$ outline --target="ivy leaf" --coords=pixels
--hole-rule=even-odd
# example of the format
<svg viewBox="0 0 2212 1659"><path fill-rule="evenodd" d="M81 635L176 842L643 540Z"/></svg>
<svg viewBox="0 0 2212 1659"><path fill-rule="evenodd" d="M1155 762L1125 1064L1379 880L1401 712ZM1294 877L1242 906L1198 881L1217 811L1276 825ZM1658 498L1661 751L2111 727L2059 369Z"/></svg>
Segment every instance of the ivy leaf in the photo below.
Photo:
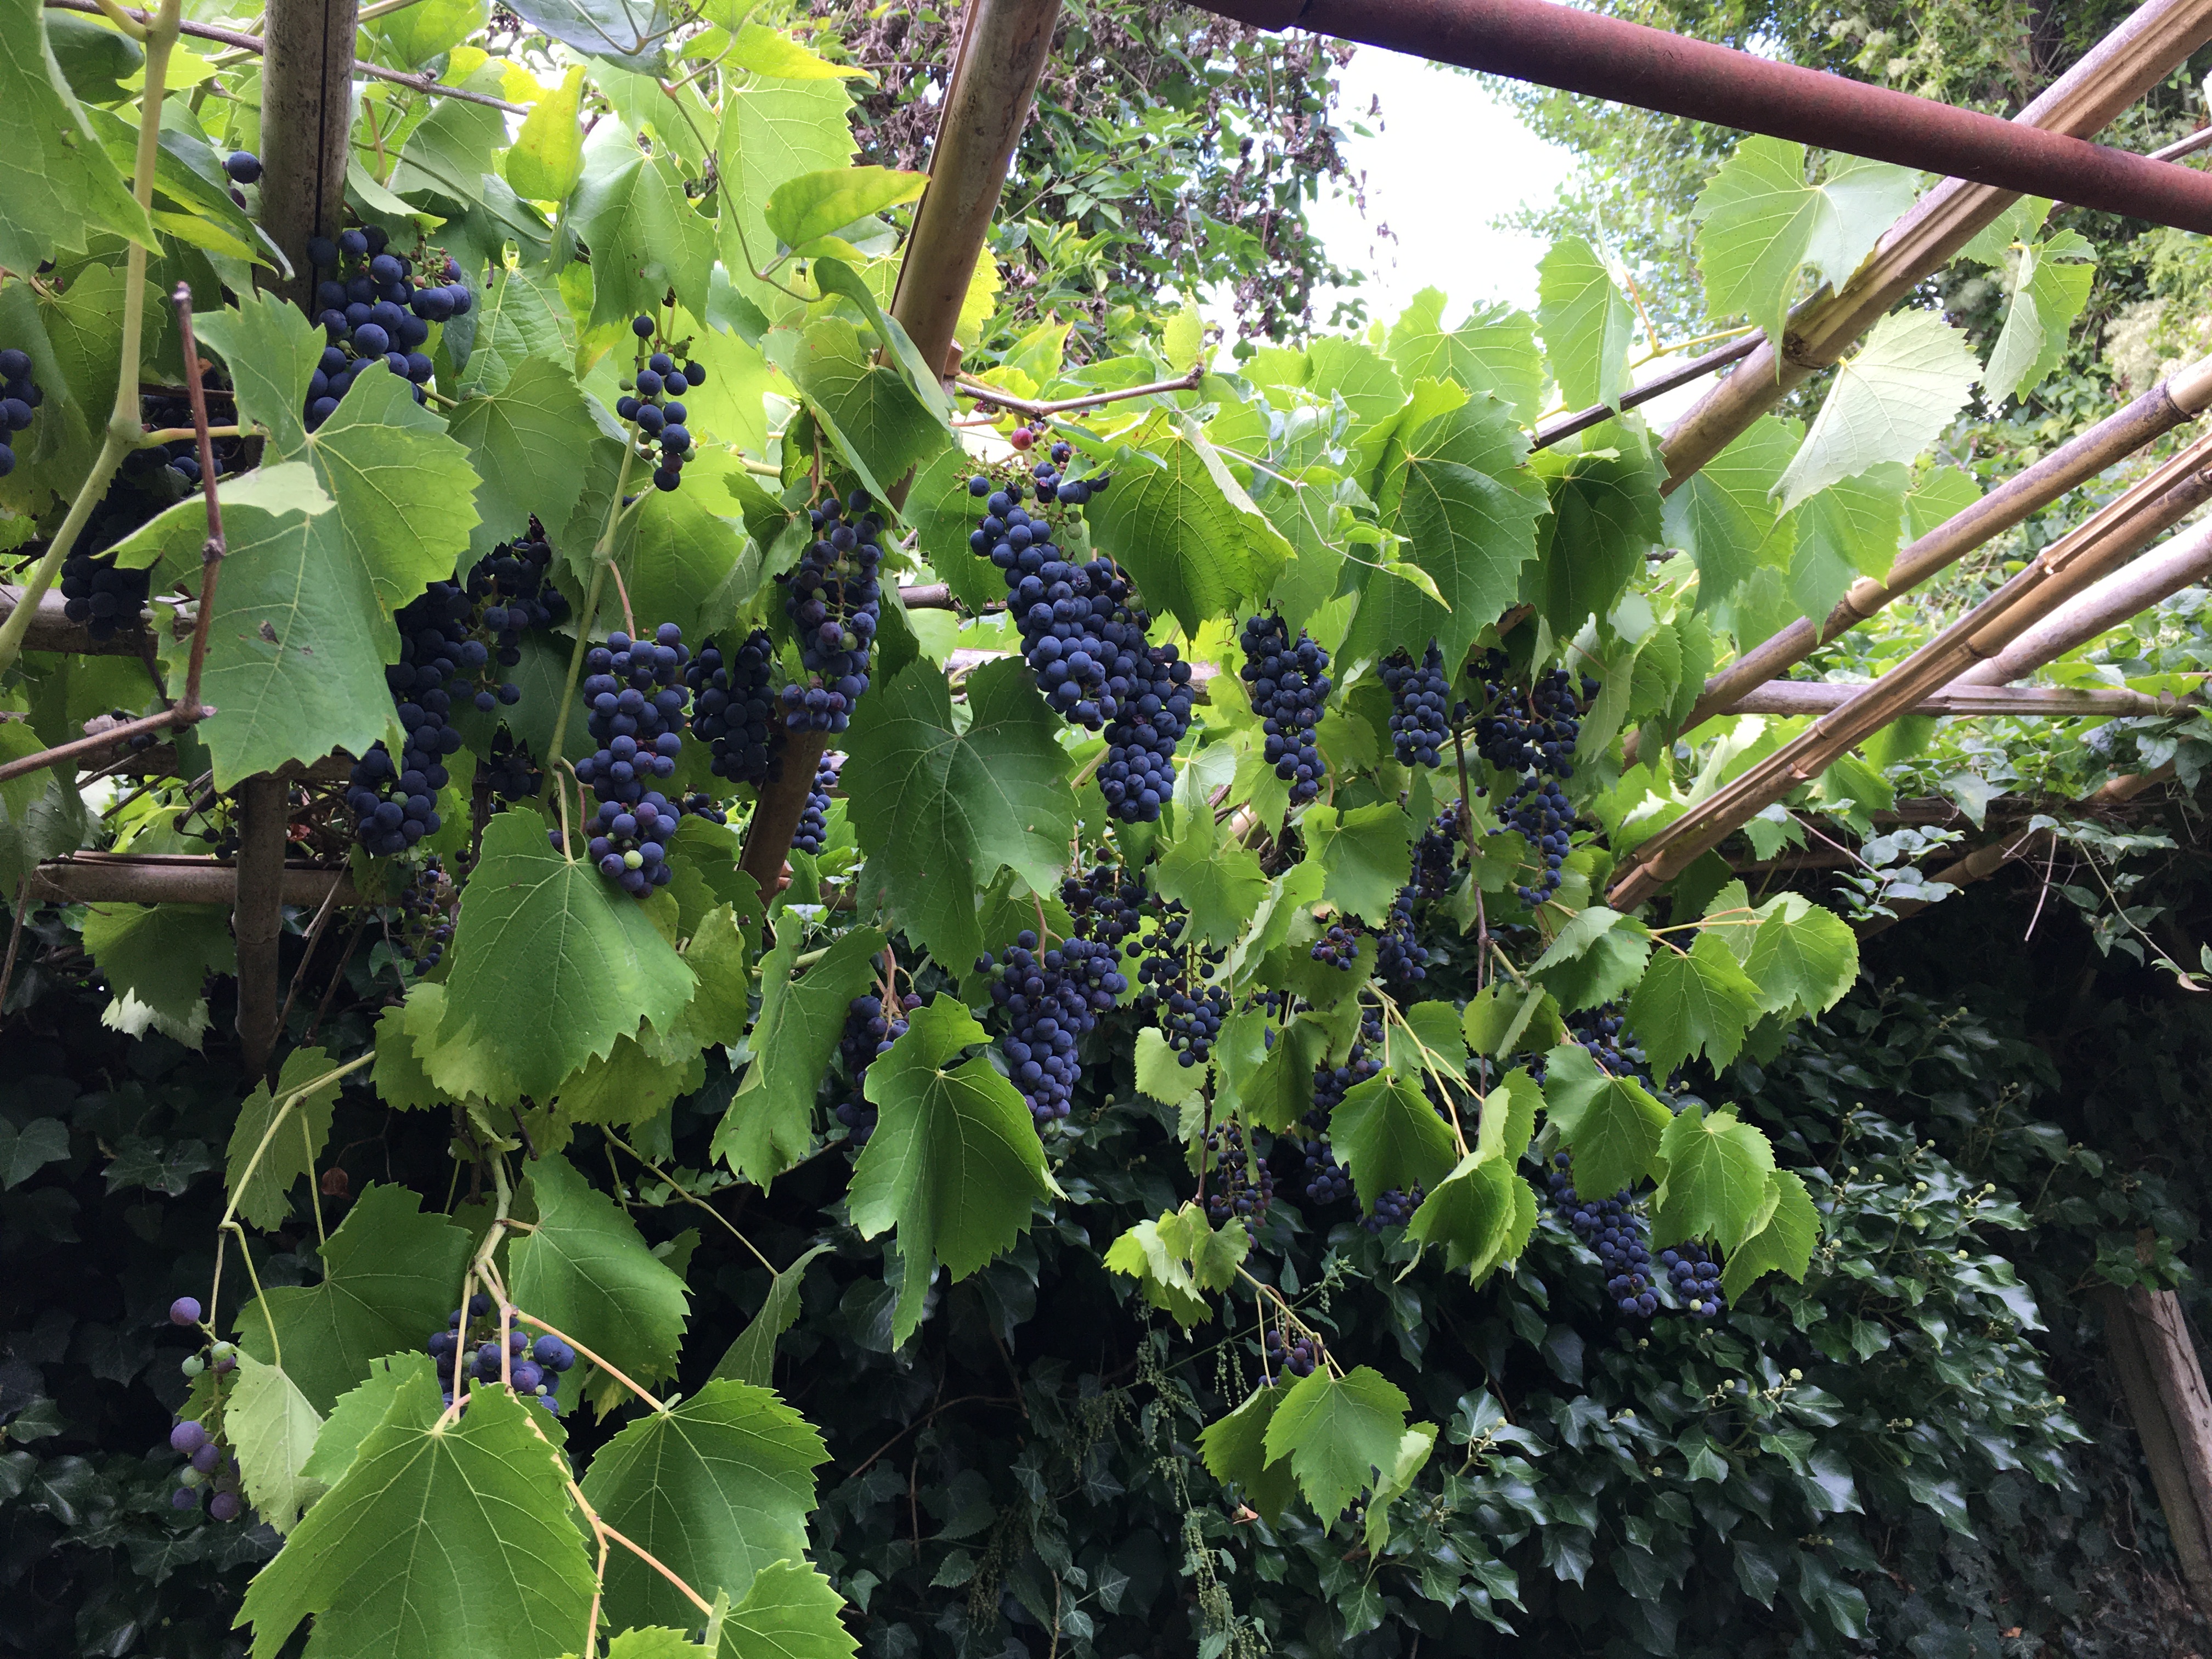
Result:
<svg viewBox="0 0 2212 1659"><path fill-rule="evenodd" d="M1036 892L1056 892L1074 822L1074 797L1066 786L1067 757L1057 739L1058 719L1036 691L1025 664L1012 659L985 664L967 680L969 721L963 731L956 722L945 677L930 662L915 661L861 700L848 741L847 787L850 817L868 860L860 881L864 904L879 897L894 921L910 931L939 961L965 967L984 949L974 900L1002 866L1011 866Z"/></svg>
<svg viewBox="0 0 2212 1659"><path fill-rule="evenodd" d="M1442 1245L1449 1270L1467 1272L1472 1283L1479 1285L1501 1264L1517 1258L1536 1222L1534 1194L1513 1170L1516 1156L1478 1149L1462 1158L1449 1176L1427 1195L1407 1224L1407 1232L1425 1247Z"/></svg>
<svg viewBox="0 0 2212 1659"><path fill-rule="evenodd" d="M533 514L549 526L563 524L580 497L585 477L574 459L599 435L586 399L566 365L539 357L526 357L517 363L495 395L467 397L453 414L450 431L466 449L478 480L474 496L479 520L470 538L472 561L526 532Z"/></svg>
<svg viewBox="0 0 2212 1659"><path fill-rule="evenodd" d="M887 486L930 460L950 442L949 428L913 390L897 368L878 362L874 346L844 317L826 314L810 322L802 333L779 328L764 337L762 348L796 386L875 500L888 500Z"/></svg>
<svg viewBox="0 0 2212 1659"><path fill-rule="evenodd" d="M794 921L786 925L762 967L762 1005L750 1043L753 1060L714 1137L712 1152L743 1178L763 1188L806 1155L811 1146L816 1092L838 1044L850 1004L872 981L886 939L878 929L859 927L842 935L801 976L793 977L803 930Z"/></svg>
<svg viewBox="0 0 2212 1659"><path fill-rule="evenodd" d="M1547 1115L1559 1128L1565 1148L1572 1153L1577 1191L1595 1200L1638 1184L1654 1167L1664 1132L1674 1120L1668 1109L1631 1077L1607 1075L1580 1043L1562 1043L1547 1056L1543 1089Z"/></svg>
<svg viewBox="0 0 2212 1659"><path fill-rule="evenodd" d="M1715 1237L1725 1249L1734 1250L1763 1213L1774 1164L1771 1146L1759 1130L1739 1121L1733 1108L1723 1108L1709 1115L1694 1102L1685 1106L1662 1133L1660 1152L1666 1169L1655 1203L1654 1244L1662 1245L1688 1238Z"/></svg>
<svg viewBox="0 0 2212 1659"><path fill-rule="evenodd" d="M1331 1114L1330 1134L1334 1153L1352 1178L1363 1209L1370 1211L1382 1192L1432 1188L1455 1169L1458 1155L1450 1130L1418 1085L1386 1074L1351 1089Z"/></svg>
<svg viewBox="0 0 2212 1659"><path fill-rule="evenodd" d="M1785 1014L1791 1020L1815 1016L1833 1006L1856 983L1858 969L1857 939L1851 928L1833 913L1795 894L1785 894L1766 905L1744 964L1747 975L1758 989L1761 1012Z"/></svg>
<svg viewBox="0 0 2212 1659"><path fill-rule="evenodd" d="M761 1309L730 1346L713 1372L713 1378L726 1378L767 1388L772 1387L775 1352L778 1339L795 1323L800 1311L799 1291L807 1268L816 1258L833 1248L829 1243L817 1243L775 1276Z"/></svg>
<svg viewBox="0 0 2212 1659"><path fill-rule="evenodd" d="M1768 1176L1767 1220L1757 1232L1741 1241L1729 1254L1721 1278L1723 1291L1733 1303L1767 1271L1778 1271L1801 1283L1820 1236L1820 1215L1801 1177L1790 1170L1776 1170Z"/></svg>
<svg viewBox="0 0 2212 1659"><path fill-rule="evenodd" d="M769 196L764 210L768 227L785 246L798 249L818 238L920 197L928 179L926 173L860 165L808 173L783 182Z"/></svg>
<svg viewBox="0 0 2212 1659"><path fill-rule="evenodd" d="M138 1019L190 1048L198 1048L210 1019L204 989L210 974L235 973L235 950L226 908L219 905L105 903L88 906L84 915L82 941L117 1002L109 1022L126 1027Z"/></svg>
<svg viewBox="0 0 2212 1659"><path fill-rule="evenodd" d="M561 1329L646 1387L673 1373L689 1310L685 1282L647 1246L626 1212L586 1182L558 1153L544 1155L530 1166L529 1188L538 1213L532 1230L510 1245L514 1298L518 1306Z"/></svg>
<svg viewBox="0 0 2212 1659"><path fill-rule="evenodd" d="M87 249L88 235L106 232L154 247L154 231L124 179L101 146L48 45L43 12L36 0L9 0L0 7L0 140L12 163L9 185L0 204L0 265L21 273L37 270L43 262Z"/></svg>
<svg viewBox="0 0 2212 1659"><path fill-rule="evenodd" d="M2025 397L2062 362L2071 326L2085 307L2094 283L2095 265L2061 258L2075 245L2086 254L2090 245L2077 238L2072 245L2057 237L2023 247L2004 324L1990 358L1984 391L1993 405L2014 395Z"/></svg>
<svg viewBox="0 0 2212 1659"><path fill-rule="evenodd" d="M1553 245L1540 263L1539 318L1553 374L1570 409L1602 404L1616 408L1628 384L1627 356L1634 320L1631 307L1601 256L1581 237L1568 237Z"/></svg>
<svg viewBox="0 0 2212 1659"><path fill-rule="evenodd" d="M851 1659L859 1645L840 1620L843 1600L825 1576L803 1563L781 1561L761 1570L744 1599L723 1617L719 1659Z"/></svg>
<svg viewBox="0 0 2212 1659"><path fill-rule="evenodd" d="M659 74L663 56L659 44L672 25L657 0L633 5L629 0L526 0L513 9L528 23L584 56L597 58L621 69L648 76Z"/></svg>
<svg viewBox="0 0 2212 1659"><path fill-rule="evenodd" d="M263 1231L274 1231L291 1217L291 1191L301 1178L313 1179L314 1162L328 1140L340 1084L334 1080L293 1102L281 1122L276 1121L277 1107L295 1092L334 1068L324 1049L312 1046L297 1048L286 1057L274 1093L265 1082L258 1084L242 1105L235 1120L227 1153L226 1184L237 1213Z"/></svg>
<svg viewBox="0 0 2212 1659"><path fill-rule="evenodd" d="M1395 1470L1401 1437L1406 1431L1407 1401L1404 1393L1370 1367L1358 1366L1340 1379L1321 1368L1288 1388L1265 1429L1264 1445L1268 1462L1287 1459L1301 1490L1324 1522L1333 1522L1354 1497L1369 1486L1377 1470Z"/></svg>
<svg viewBox="0 0 2212 1659"><path fill-rule="evenodd" d="M1704 611L1724 599L1762 565L1784 563L1792 544L1793 531L1777 532L1778 511L1771 498L1800 441L1792 423L1764 415L1666 498L1662 520L1668 543L1691 553L1698 568L1698 605Z"/></svg>
<svg viewBox="0 0 2212 1659"><path fill-rule="evenodd" d="M1091 503L1086 514L1092 544L1127 569L1152 612L1173 614L1194 635L1206 618L1230 613L1267 593L1292 556L1291 545L1252 502L1199 429L1185 419L1156 415L1125 439L1139 452L1115 472L1111 490Z"/></svg>
<svg viewBox="0 0 2212 1659"><path fill-rule="evenodd" d="M864 1238L896 1228L904 1271L893 1322L893 1346L902 1345L918 1322L934 1263L941 1263L954 1280L968 1276L1014 1243L1029 1222L1032 1204L1059 1191L1046 1170L1036 1129L1019 1092L980 1054L951 1066L961 1050L986 1043L988 1036L967 1009L943 993L909 1015L908 1030L866 1068L865 1097L879 1109L879 1120L854 1170L848 1201L850 1217Z"/></svg>
<svg viewBox="0 0 2212 1659"><path fill-rule="evenodd" d="M527 200L560 203L578 185L582 172L582 132L579 117L584 66L572 65L558 87L538 100L525 118L505 158L506 177L516 193Z"/></svg>
<svg viewBox="0 0 2212 1659"><path fill-rule="evenodd" d="M301 1474L326 1488L336 1484L351 1466L363 1443L386 1415L397 1394L413 1377L430 1378L434 1371L430 1356L418 1347L411 1351L386 1356L373 1362L367 1378L339 1397L323 1422Z"/></svg>
<svg viewBox="0 0 2212 1659"><path fill-rule="evenodd" d="M303 1473L324 1420L283 1370L241 1354L234 1382L224 1403L224 1433L236 1456L246 1496L262 1519L280 1534L289 1534L306 1509L324 1493L324 1483Z"/></svg>
<svg viewBox="0 0 2212 1659"><path fill-rule="evenodd" d="M1398 892L1409 879L1414 827L1412 818L1393 801L1345 810L1318 805L1309 808L1300 824L1308 848L1306 858L1318 864L1324 873L1322 900L1376 927L1385 924Z"/></svg>
<svg viewBox="0 0 2212 1659"><path fill-rule="evenodd" d="M1946 324L1938 313L1911 309L1892 313L1877 322L1858 352L1844 362L1802 446L1777 487L1785 512L1825 487L1886 461L1910 462L1936 441L1966 403L1980 374L1962 331Z"/></svg>
<svg viewBox="0 0 2212 1659"><path fill-rule="evenodd" d="M15 1188L47 1164L70 1157L68 1127L60 1119L51 1117L36 1118L19 1128L13 1121L0 1119L0 1190Z"/></svg>
<svg viewBox="0 0 2212 1659"><path fill-rule="evenodd" d="M283 1364L292 1380L317 1411L328 1411L340 1395L358 1385L379 1356L418 1347L427 1332L444 1328L472 1246L471 1237L437 1213L422 1213L419 1196L404 1188L373 1184L364 1188L343 1222L319 1249L325 1278L315 1286L271 1286L238 1312L234 1328L240 1349L267 1364L278 1363L268 1338L272 1322L284 1351Z"/></svg>
<svg viewBox="0 0 2212 1659"><path fill-rule="evenodd" d="M313 1659L426 1659L460 1652L482 1659L539 1659L568 1648L585 1624L594 1578L564 1487L565 1463L527 1420L529 1408L502 1388L475 1387L465 1415L441 1425L438 1384L420 1374L404 1382L343 1478L318 1503L249 1587L239 1620L254 1626L253 1659L273 1659L304 1618L316 1618L305 1652ZM424 1516L436 1516L437 1548L425 1548Z"/></svg>
<svg viewBox="0 0 2212 1659"><path fill-rule="evenodd" d="M1473 393L1492 393L1509 405L1522 425L1533 425L1543 412L1547 376L1541 355L1537 348L1534 320L1526 313L1499 303L1474 308L1457 329L1447 331L1441 325L1446 295L1432 287L1418 293L1388 332L1387 350L1407 382L1425 377L1457 384Z"/></svg>
<svg viewBox="0 0 2212 1659"><path fill-rule="evenodd" d="M635 1033L641 1024L665 1030L674 1023L691 997L696 979L638 902L609 884L589 861L571 861L548 845L543 820L532 812L496 814L486 829L471 896L456 928L441 1018L426 1043L418 1033L417 1051L431 1079L454 1096L477 1093L496 1104L549 1097L589 1058L608 1054L617 1037ZM514 987L530 985L531 996L519 999Z"/></svg>
<svg viewBox="0 0 2212 1659"><path fill-rule="evenodd" d="M673 156L643 154L620 121L607 121L599 137L586 147L582 178L569 212L577 233L592 253L592 326L627 325L633 317L655 312L672 286L694 315L705 313L714 249L714 227L689 202Z"/></svg>
<svg viewBox="0 0 2212 1659"><path fill-rule="evenodd" d="M1297 1491L1291 1463L1287 1457L1270 1462L1266 1448L1266 1434L1279 1406L1291 1390L1278 1384L1256 1388L1235 1411L1206 1427L1200 1435L1200 1449L1206 1468L1220 1483L1239 1486L1247 1503L1271 1526L1275 1525Z"/></svg>
<svg viewBox="0 0 2212 1659"><path fill-rule="evenodd" d="M1917 174L1899 166L1841 156L1833 157L1823 185L1806 183L1807 151L1802 145L1759 135L1743 138L1698 198L1692 215L1700 224L1694 240L1713 314L1745 313L1779 346L1801 271L1809 265L1820 281L1839 289L1886 230L1911 206L1917 191Z"/></svg>
<svg viewBox="0 0 2212 1659"><path fill-rule="evenodd" d="M1628 1022L1644 1043L1654 1077L1667 1078L1687 1059L1701 1052L1716 1070L1729 1063L1739 1050L1746 1030L1759 1012L1760 991L1747 976L1718 930L1702 930L1688 953L1668 948L1656 952L1638 985L1628 1012Z"/></svg>
<svg viewBox="0 0 2212 1659"><path fill-rule="evenodd" d="M630 1423L594 1455L581 1488L607 1524L638 1543L703 1595L742 1599L762 1568L805 1552L807 1514L815 1507L815 1470L828 1456L817 1431L770 1389L732 1379L714 1379L687 1400ZM621 1561L608 1559L606 1616L616 1626L690 1621L691 1603L665 1578L625 1550Z"/></svg>
<svg viewBox="0 0 2212 1659"><path fill-rule="evenodd" d="M1433 1451L1437 1433L1436 1425L1425 1422L1413 1425L1401 1437L1394 1464L1378 1468L1378 1478L1368 1504L1363 1535L1370 1557L1385 1550L1390 1535L1389 1510L1392 1502L1412 1488L1413 1483ZM1530 1219L1534 1219L1533 1198L1529 1205Z"/></svg>

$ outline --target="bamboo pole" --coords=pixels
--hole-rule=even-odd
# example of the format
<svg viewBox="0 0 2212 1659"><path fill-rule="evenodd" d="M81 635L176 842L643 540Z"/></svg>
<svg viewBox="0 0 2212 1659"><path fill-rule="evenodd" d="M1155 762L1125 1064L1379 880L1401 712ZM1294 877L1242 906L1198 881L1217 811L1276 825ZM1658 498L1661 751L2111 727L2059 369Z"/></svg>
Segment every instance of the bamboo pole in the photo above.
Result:
<svg viewBox="0 0 2212 1659"><path fill-rule="evenodd" d="M234 863L211 859L155 860L82 855L40 863L27 879L26 896L30 904L111 902L227 904L234 900L238 872ZM320 906L335 893L337 906L352 906L362 902L345 871L286 865L278 878L281 902L301 908Z"/></svg>
<svg viewBox="0 0 2212 1659"><path fill-rule="evenodd" d="M2176 697L2114 688L2016 687L2000 684L1968 685L1964 677L1923 699L1906 713L1938 717L1992 715L2016 718L2137 717L2177 714L2191 705ZM1867 688L1863 685L1814 682L1778 682L1755 690L1739 704L1735 712L1790 716L1823 714L1840 708Z"/></svg>
<svg viewBox="0 0 2212 1659"><path fill-rule="evenodd" d="M2081 592L2021 635L1995 657L1966 671L1946 689L1953 694L1970 686L2005 687L2212 574L2212 522L2173 537L2159 549Z"/></svg>
<svg viewBox="0 0 2212 1659"><path fill-rule="evenodd" d="M2170 1291L2106 1285L2098 1291L2109 1349L2190 1595L2200 1610L2212 1613L2212 1401L2178 1297Z"/></svg>
<svg viewBox="0 0 2212 1659"><path fill-rule="evenodd" d="M1814 778L1840 756L1942 687L1976 662L1992 657L2057 606L2128 561L2162 530L2212 496L2212 434L2158 470L2166 486L2162 495L2133 491L2045 550L1992 595L1894 668L1660 830L1638 848L1614 884L1608 901L1615 908L1632 908L1761 810Z"/></svg>

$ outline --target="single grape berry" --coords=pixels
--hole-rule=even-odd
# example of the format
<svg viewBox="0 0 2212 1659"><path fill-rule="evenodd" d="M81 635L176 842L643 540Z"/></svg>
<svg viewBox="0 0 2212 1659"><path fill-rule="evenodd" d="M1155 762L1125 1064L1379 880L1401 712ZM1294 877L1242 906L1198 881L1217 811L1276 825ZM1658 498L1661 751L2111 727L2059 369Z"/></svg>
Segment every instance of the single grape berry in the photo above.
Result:
<svg viewBox="0 0 2212 1659"><path fill-rule="evenodd" d="M168 1437L172 1449L188 1457L211 1443L204 1427L198 1420L187 1419L180 1421L173 1427Z"/></svg>
<svg viewBox="0 0 2212 1659"><path fill-rule="evenodd" d="M168 1316L173 1323L184 1328L198 1324L203 1316L203 1306L196 1297L183 1296L175 1299L169 1307Z"/></svg>
<svg viewBox="0 0 2212 1659"><path fill-rule="evenodd" d="M227 1491L218 1491L209 1499L208 1512L211 1519L220 1522L228 1522L235 1520L241 1511L241 1501L236 1493Z"/></svg>
<svg viewBox="0 0 2212 1659"><path fill-rule="evenodd" d="M252 153L241 150L231 153L225 161L225 170L230 179L241 185L257 184L264 174L261 160Z"/></svg>

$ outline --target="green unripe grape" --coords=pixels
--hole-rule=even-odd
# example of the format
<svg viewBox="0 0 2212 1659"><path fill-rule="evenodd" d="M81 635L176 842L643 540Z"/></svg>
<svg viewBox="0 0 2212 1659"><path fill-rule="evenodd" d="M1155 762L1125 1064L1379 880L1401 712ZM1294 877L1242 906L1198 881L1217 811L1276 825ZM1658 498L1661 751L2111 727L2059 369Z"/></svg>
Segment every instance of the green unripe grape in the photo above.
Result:
<svg viewBox="0 0 2212 1659"><path fill-rule="evenodd" d="M633 870L641 867L643 861L641 852L632 848L623 855L626 867Z"/></svg>
<svg viewBox="0 0 2212 1659"><path fill-rule="evenodd" d="M207 1478L198 1470L188 1464L176 1473L176 1479L180 1486L189 1488L196 1488L204 1484Z"/></svg>
<svg viewBox="0 0 2212 1659"><path fill-rule="evenodd" d="M210 1351L211 1358L218 1364L234 1356L236 1352L235 1345L227 1341L215 1343Z"/></svg>
<svg viewBox="0 0 2212 1659"><path fill-rule="evenodd" d="M205 1370L205 1363L198 1354L186 1356L180 1363L180 1371L188 1378L196 1378Z"/></svg>

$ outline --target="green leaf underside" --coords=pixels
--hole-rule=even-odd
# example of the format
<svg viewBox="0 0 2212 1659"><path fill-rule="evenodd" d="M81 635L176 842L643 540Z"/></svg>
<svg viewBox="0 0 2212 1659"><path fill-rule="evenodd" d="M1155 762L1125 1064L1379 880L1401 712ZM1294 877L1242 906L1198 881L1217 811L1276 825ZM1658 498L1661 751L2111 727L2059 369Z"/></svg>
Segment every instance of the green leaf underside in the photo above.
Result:
<svg viewBox="0 0 2212 1659"><path fill-rule="evenodd" d="M646 1387L672 1373L688 1316L689 1296L683 1279L648 1248L625 1212L582 1179L563 1157L550 1153L531 1165L530 1187L538 1213L533 1229L511 1245L514 1296L520 1308L560 1328Z"/></svg>

